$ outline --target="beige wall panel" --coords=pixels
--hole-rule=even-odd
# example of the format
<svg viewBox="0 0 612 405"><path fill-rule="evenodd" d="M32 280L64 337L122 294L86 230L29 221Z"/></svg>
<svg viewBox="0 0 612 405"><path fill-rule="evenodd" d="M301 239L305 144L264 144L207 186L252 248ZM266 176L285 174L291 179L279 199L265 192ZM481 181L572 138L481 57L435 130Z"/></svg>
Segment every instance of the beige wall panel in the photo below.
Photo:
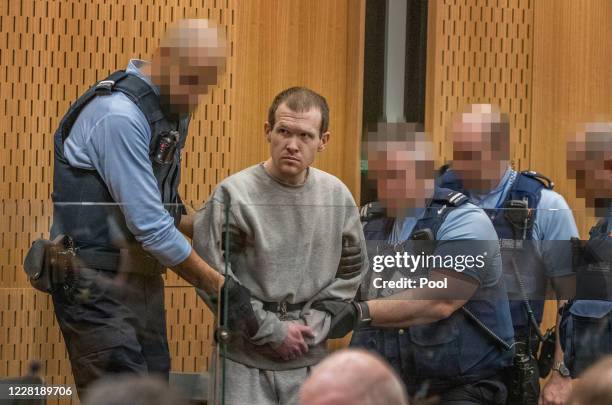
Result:
<svg viewBox="0 0 612 405"><path fill-rule="evenodd" d="M426 106L426 130L432 134L438 153L438 164L452 159L452 151L447 135L448 126L455 113L469 103L491 103L499 105L509 115L511 126L512 158L517 168L527 169L529 162L529 147L531 80L532 44L533 26L533 2L529 0L459 0L434 0L429 2L428 55Z"/></svg>
<svg viewBox="0 0 612 405"><path fill-rule="evenodd" d="M557 191L565 196L570 206L575 212L582 238L588 237L588 231L595 220L585 209L584 200L575 198L575 182L567 179L565 163L566 139L582 123L597 120L612 120L612 74L610 68L612 57L612 2L605 0L537 0L535 4L536 25L534 36L532 135L531 140L532 166L555 179Z"/></svg>

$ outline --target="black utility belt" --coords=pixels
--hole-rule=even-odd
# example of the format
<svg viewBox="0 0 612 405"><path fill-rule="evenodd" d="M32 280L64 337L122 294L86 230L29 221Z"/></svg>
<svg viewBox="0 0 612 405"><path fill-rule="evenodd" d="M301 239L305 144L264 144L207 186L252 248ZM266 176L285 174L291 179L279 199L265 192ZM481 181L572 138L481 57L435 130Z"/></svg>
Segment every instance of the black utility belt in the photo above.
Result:
<svg viewBox="0 0 612 405"><path fill-rule="evenodd" d="M295 311L301 311L304 306L305 306L306 302L297 303L275 302L267 302L263 301L263 309L267 311L279 313L285 313Z"/></svg>
<svg viewBox="0 0 612 405"><path fill-rule="evenodd" d="M24 270L32 286L43 292L50 293L60 286L66 283L68 279L73 279L78 275L80 270L86 268L100 270L148 275L158 275L165 271L165 267L152 257L141 253L125 249L117 253L109 252L95 252L77 248L73 239L64 235L59 235L54 240L38 239L32 243L24 262Z"/></svg>
<svg viewBox="0 0 612 405"><path fill-rule="evenodd" d="M82 262L84 266L89 268L108 271L115 271L125 273L149 274L154 275L163 273L166 269L157 260L150 256L138 253L134 253L126 249L118 253L104 252L97 252L77 250L76 257Z"/></svg>

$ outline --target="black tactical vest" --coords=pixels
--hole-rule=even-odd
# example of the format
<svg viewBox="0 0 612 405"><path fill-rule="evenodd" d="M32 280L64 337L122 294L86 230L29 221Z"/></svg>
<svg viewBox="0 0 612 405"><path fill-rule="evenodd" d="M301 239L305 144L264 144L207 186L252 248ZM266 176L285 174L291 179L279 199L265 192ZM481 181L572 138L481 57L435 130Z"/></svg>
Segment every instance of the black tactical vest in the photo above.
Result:
<svg viewBox="0 0 612 405"><path fill-rule="evenodd" d="M552 189L554 184L544 176L532 171L518 172L516 179L508 192L502 205L497 209L489 209L485 210L491 220L500 240L505 281L509 296L513 324L516 329L529 326L529 321L523 297L527 297L537 323L541 323L544 306L544 295L546 290L547 282L544 262L537 251L535 242L531 242L533 238L533 227L536 217L542 189ZM505 214L508 209L507 205L511 200L525 201L530 211L528 222L523 232L517 230L516 226L510 223ZM444 187L470 195L454 171L450 170L447 165L441 169L441 175L438 179L438 186Z"/></svg>
<svg viewBox="0 0 612 405"><path fill-rule="evenodd" d="M123 71L117 71L104 80L97 83L76 100L62 119L54 137L54 174L52 200L54 204L51 234L52 239L59 234L64 234L73 238L78 256L90 267L108 270L118 269L120 250L128 255L121 254L122 260L129 259L129 267L134 271L160 270L162 266L144 251L128 229L121 209L112 198L105 183L95 170L86 170L70 166L64 155L64 143L81 110L96 97L105 97L117 91L122 92L140 108L149 123L152 135L149 150L150 158L154 152L162 135L168 131L175 130L179 132L179 143L171 163L160 164L151 160L153 172L156 179L163 204L178 225L181 215L184 211L178 191L180 179L180 152L185 143L189 120L188 116L170 118L162 110L159 99L152 87L141 78Z"/></svg>

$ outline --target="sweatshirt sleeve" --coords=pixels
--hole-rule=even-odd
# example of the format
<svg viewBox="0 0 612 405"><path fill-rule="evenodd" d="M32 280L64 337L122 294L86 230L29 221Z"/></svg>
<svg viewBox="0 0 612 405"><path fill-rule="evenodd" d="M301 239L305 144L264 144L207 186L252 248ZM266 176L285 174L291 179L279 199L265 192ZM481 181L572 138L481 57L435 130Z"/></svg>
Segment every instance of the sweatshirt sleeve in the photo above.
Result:
<svg viewBox="0 0 612 405"><path fill-rule="evenodd" d="M220 185L201 210L196 213L194 223L193 245L196 252L212 267L221 274L226 273L240 283L240 281L233 272L230 265L226 266L222 247L224 242L223 237L223 230L227 226L234 228L238 231L242 231L238 215L233 209L226 209L228 199L227 191ZM278 347L284 340L287 334L287 324L279 319L277 315L263 309L263 303L252 296L251 302L259 324L259 331L251 338L251 342L258 345L270 344L274 347ZM202 290L196 291L210 307L210 299ZM211 308L217 317L217 308Z"/></svg>
<svg viewBox="0 0 612 405"><path fill-rule="evenodd" d="M350 193L346 190L350 204L346 209L342 235L343 239L347 239L352 244L358 243L361 247L362 257L361 271L359 276L351 279L334 278L328 286L323 289L309 300L304 309L303 314L304 323L312 328L315 335L314 341L311 343L315 345L326 339L329 332L331 317L330 313L309 308L313 303L322 300L340 300L345 301L354 299L363 277L369 265L365 240L358 210Z"/></svg>

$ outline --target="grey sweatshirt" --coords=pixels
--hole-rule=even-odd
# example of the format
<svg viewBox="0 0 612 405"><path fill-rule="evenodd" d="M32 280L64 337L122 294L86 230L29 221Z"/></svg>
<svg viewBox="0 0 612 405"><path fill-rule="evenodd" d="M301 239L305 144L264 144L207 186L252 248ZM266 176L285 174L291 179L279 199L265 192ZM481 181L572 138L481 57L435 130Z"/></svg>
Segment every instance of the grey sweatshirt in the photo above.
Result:
<svg viewBox="0 0 612 405"><path fill-rule="evenodd" d="M252 303L261 327L252 339L243 338L228 345L228 358L251 367L272 370L286 370L315 364L326 354L325 342L330 322L330 314L309 308L313 302L325 299L347 300L354 298L362 277L347 280L335 278L341 255L343 237L361 245L363 254L362 275L367 268L366 248L358 210L348 189L339 179L318 169L310 168L305 184L298 186L288 186L269 176L260 163L233 175L219 184L202 210L197 213L194 224L194 249L207 263L223 274L225 266L222 249L223 229L226 218L224 202L230 201L229 226L246 237L245 249L232 257L228 272L252 292ZM309 343L309 352L301 358L291 361L282 361L272 349L278 347L287 336L288 321L297 321L312 328L316 336ZM302 309L288 312L287 319L281 320L278 313L264 310L262 302L285 302L291 304L303 303Z"/></svg>

